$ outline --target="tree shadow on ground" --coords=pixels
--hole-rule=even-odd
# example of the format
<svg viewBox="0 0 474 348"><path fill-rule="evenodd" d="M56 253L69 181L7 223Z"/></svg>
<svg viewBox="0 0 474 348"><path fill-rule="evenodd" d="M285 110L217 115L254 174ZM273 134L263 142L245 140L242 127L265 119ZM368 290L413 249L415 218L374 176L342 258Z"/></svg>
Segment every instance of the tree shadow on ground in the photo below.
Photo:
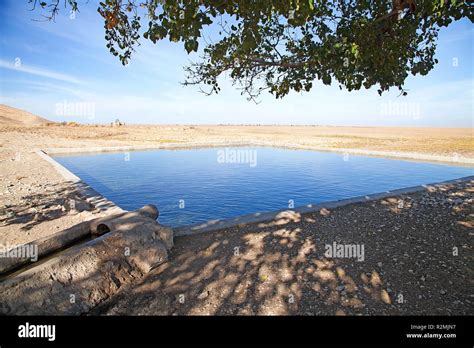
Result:
<svg viewBox="0 0 474 348"><path fill-rule="evenodd" d="M472 216L473 182L458 189L454 187L404 196L403 201L411 203L398 208L399 201L382 200L350 205L307 215L290 214L283 218L270 222L237 227L211 233L177 238L168 262L156 268L144 277L131 271L126 262L112 258L89 272L87 278L73 279L84 291L84 298L98 298L97 305L91 312L88 308L81 309L80 296L74 306L79 306L78 313L120 315L406 315L472 314L470 303L470 256L466 251L453 256L452 246L469 245L470 228L458 223ZM333 244L364 245L364 260L358 260L353 257L327 257L326 246ZM25 313L29 315L28 304L33 307L44 295L45 288L27 288L20 299L25 305ZM59 294L67 294L66 282L54 279ZM106 284L97 286L97 274L110 275ZM121 277L112 276L109 270L112 266L124 271ZM44 305L44 313L51 313L47 301ZM455 197L463 197L461 202L454 202Z"/></svg>
<svg viewBox="0 0 474 348"><path fill-rule="evenodd" d="M471 183L458 190L453 185L428 192L406 195L399 199L387 199L342 207L302 216L296 215L268 223L233 228L213 233L177 238L169 262L159 267L146 277L96 309L93 314L246 315L288 314L301 315L339 315L468 314L469 293L467 283L469 259L466 253L454 257L451 247L468 243L468 227L456 223L472 214L472 209L467 207L473 196ZM325 253L326 246L333 244L364 245L365 257L363 261L346 257L328 258ZM465 199L459 204L450 200L461 193Z"/></svg>
<svg viewBox="0 0 474 348"><path fill-rule="evenodd" d="M90 211L94 208L82 196L78 191L85 185L82 183L65 182L60 184L49 185L47 189L42 193L28 194L21 197L21 203L16 205L11 205L3 207L0 212L0 222L1 226L7 226L16 224L21 225L20 230L25 231L29 230L45 221L52 221L70 214L75 214L84 211Z"/></svg>

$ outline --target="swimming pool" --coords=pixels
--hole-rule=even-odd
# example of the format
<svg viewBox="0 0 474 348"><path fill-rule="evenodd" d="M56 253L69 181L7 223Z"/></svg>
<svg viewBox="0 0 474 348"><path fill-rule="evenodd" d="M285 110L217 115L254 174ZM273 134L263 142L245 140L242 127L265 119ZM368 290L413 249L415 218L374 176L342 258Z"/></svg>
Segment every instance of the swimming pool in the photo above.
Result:
<svg viewBox="0 0 474 348"><path fill-rule="evenodd" d="M229 218L251 213L277 210L337 200L418 185L443 181L473 175L473 168L467 167L351 155L339 153L256 147L235 147L231 148L210 148L142 151L114 153L61 155L53 156L56 160L100 193L124 209L133 210L147 204L154 204L161 210L159 219L162 224L174 227L216 219Z"/></svg>

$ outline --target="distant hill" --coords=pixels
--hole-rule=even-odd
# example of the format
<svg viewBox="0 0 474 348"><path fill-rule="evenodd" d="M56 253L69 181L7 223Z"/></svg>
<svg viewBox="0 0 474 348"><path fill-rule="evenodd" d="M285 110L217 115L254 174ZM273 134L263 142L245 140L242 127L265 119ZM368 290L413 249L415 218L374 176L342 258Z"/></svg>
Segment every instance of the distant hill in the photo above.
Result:
<svg viewBox="0 0 474 348"><path fill-rule="evenodd" d="M0 104L0 125L30 126L39 125L48 123L52 122L46 119L35 115L23 110L15 108L2 104Z"/></svg>

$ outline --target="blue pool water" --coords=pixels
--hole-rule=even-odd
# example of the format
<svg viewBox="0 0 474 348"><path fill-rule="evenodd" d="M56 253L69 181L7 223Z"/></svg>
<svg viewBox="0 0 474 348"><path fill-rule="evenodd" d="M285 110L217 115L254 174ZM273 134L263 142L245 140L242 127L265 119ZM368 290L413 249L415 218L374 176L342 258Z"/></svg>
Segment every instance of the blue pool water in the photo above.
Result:
<svg viewBox="0 0 474 348"><path fill-rule="evenodd" d="M160 223L175 227L214 219L227 218L250 213L286 209L291 205L298 206L342 199L406 187L454 179L474 174L474 168L360 156L346 155L336 153L270 148L206 148L202 149L141 151L126 153L111 153L55 156L56 160L100 193L124 209L133 210L147 204L155 204L160 210Z"/></svg>

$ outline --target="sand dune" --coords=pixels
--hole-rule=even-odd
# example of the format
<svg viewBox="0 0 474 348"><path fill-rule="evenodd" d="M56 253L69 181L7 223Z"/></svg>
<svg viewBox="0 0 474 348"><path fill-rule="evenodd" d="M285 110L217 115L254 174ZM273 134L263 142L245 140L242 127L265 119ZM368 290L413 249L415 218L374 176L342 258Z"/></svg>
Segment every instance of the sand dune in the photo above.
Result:
<svg viewBox="0 0 474 348"><path fill-rule="evenodd" d="M37 116L26 111L14 108L6 105L0 104L0 125L27 126L31 126L44 124L52 122L44 118Z"/></svg>

